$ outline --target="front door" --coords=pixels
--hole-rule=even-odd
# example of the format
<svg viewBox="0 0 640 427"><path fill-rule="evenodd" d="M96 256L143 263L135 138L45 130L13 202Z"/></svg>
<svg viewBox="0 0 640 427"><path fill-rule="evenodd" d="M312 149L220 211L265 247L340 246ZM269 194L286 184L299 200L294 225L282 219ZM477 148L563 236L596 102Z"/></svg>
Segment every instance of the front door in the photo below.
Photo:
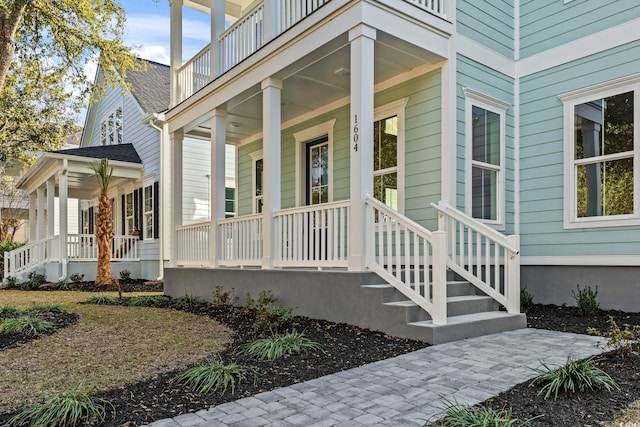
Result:
<svg viewBox="0 0 640 427"><path fill-rule="evenodd" d="M306 143L306 205L313 205L329 202L329 184L330 174L328 137L325 136L318 139Z"/></svg>

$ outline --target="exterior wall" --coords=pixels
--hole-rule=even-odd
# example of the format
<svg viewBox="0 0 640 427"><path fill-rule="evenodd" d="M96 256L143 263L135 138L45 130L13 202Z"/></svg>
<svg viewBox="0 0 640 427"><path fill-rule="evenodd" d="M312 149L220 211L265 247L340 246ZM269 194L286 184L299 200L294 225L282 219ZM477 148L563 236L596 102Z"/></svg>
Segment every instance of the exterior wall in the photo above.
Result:
<svg viewBox="0 0 640 427"><path fill-rule="evenodd" d="M441 137L441 72L437 70L394 87L375 94L375 106L379 107L404 98L408 98L405 111L405 214L430 229L435 229L437 225L435 210L430 207L430 203L440 200L441 153L440 149ZM296 155L294 134L324 122L335 119L333 138L333 201L349 199L349 106L346 105L309 121L298 124L283 130L281 144L282 149L281 202L283 208L295 207L295 181L303 178L295 176ZM238 215L252 214L252 159L250 154L262 149L262 141L258 140L238 147Z"/></svg>
<svg viewBox="0 0 640 427"><path fill-rule="evenodd" d="M510 58L514 58L514 37L515 19L514 2L509 0L457 0L456 28L457 32L480 43L485 46L496 51L502 55Z"/></svg>
<svg viewBox="0 0 640 427"><path fill-rule="evenodd" d="M600 2L577 0L569 2L557 0L521 0L520 9L520 54L521 58L533 55L555 47L610 28L625 22L640 18L640 9L636 0L623 0Z"/></svg>
<svg viewBox="0 0 640 427"><path fill-rule="evenodd" d="M635 42L595 55L544 71L521 79L521 150L521 252L523 256L636 255L640 255L640 247L637 243L640 238L640 226L611 227L576 229L563 229L564 200L570 190L564 188L564 146L568 143L563 136L563 105L557 95L636 73L640 67L640 42Z"/></svg>
<svg viewBox="0 0 640 427"><path fill-rule="evenodd" d="M506 103L510 105L506 112L506 120L505 163L504 167L505 177L505 234L514 234L515 210L515 174L514 151L514 94L515 90L514 79L459 54L457 60L456 111L457 145L456 150L456 182L457 208L464 211L467 209L465 198L467 185L465 156L466 140L465 132L466 120L465 96L462 89L469 88Z"/></svg>

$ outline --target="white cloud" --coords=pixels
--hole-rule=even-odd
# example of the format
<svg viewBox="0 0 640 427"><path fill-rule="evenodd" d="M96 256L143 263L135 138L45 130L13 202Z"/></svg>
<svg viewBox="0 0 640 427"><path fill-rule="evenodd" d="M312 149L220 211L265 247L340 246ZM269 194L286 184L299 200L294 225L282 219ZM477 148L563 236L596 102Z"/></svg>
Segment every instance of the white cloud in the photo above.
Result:
<svg viewBox="0 0 640 427"><path fill-rule="evenodd" d="M170 57L165 46L155 45L147 45L140 48L134 49L133 52L141 58L157 62L164 64L169 64L170 60Z"/></svg>

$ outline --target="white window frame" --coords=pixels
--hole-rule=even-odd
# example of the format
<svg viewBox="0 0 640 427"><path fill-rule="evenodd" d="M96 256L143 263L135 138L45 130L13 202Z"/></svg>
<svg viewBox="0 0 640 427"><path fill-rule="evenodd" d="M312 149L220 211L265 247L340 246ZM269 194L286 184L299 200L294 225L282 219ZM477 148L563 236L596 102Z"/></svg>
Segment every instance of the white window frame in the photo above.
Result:
<svg viewBox="0 0 640 427"><path fill-rule="evenodd" d="M154 240L154 224L155 220L154 213L154 185L153 181L143 183L142 192L142 199L141 204L143 224L142 225L142 230L143 240ZM149 188L151 192L151 210L149 211L146 210L146 190ZM147 229L147 217L151 216L151 230L150 233Z"/></svg>
<svg viewBox="0 0 640 427"><path fill-rule="evenodd" d="M468 216L472 216L472 170L473 166L477 166L496 171L497 175L496 180L497 190L496 199L496 220L489 220L478 218L475 219L490 226L495 229L501 231L505 230L505 201L506 197L505 188L505 177L506 119L506 113L510 105L503 101L466 87L462 89L465 96L465 210ZM500 142L499 146L500 154L500 163L496 168L496 165L491 165L473 160L472 141L473 134L472 129L472 111L473 107L478 107L499 115L500 121Z"/></svg>
<svg viewBox="0 0 640 427"><path fill-rule="evenodd" d="M130 235L135 229L135 218L136 214L135 210L134 195L133 191L125 193L124 202L125 206L124 207L124 216L123 220L125 221L125 235ZM131 198L131 207L132 215L127 215L127 207L129 195ZM133 229L129 229L129 219L131 219L133 225Z"/></svg>
<svg viewBox="0 0 640 427"><path fill-rule="evenodd" d="M558 97L563 102L564 120L564 229L607 227L640 225L640 111L640 74L563 94ZM583 162L575 160L575 106L627 92L634 92L634 113L633 124L634 128L633 145L633 169L634 177L633 214L587 217L579 218L577 210L577 186L576 165ZM623 153L616 153L613 157Z"/></svg>
<svg viewBox="0 0 640 427"><path fill-rule="evenodd" d="M100 128L100 141L102 145L117 145L123 143L123 107L119 106L113 110L101 121Z"/></svg>
<svg viewBox="0 0 640 427"><path fill-rule="evenodd" d="M295 157L296 161L295 166L295 206L302 206L305 200L305 195L308 190L306 187L306 180L303 174L306 173L306 143L327 136L329 173L328 180L328 202L333 202L333 189L334 171L333 152L334 128L336 119L331 120L294 133L295 147Z"/></svg>
<svg viewBox="0 0 640 427"><path fill-rule="evenodd" d="M258 200L263 200L264 194L260 196L256 196L256 184L257 186L256 177L256 165L257 161L261 160L264 162L263 157L263 150L259 150L249 153L249 155L252 159L251 166L252 191L251 195L252 205L252 213L257 215L257 204ZM264 174L263 176L263 187L264 185ZM264 170L264 163L263 164L263 172Z"/></svg>

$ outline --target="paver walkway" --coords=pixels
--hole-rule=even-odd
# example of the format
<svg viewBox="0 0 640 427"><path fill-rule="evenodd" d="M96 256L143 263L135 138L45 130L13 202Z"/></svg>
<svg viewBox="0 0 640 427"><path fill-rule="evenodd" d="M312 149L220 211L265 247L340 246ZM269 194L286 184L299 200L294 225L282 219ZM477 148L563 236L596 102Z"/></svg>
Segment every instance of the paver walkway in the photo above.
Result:
<svg viewBox="0 0 640 427"><path fill-rule="evenodd" d="M423 426L427 420L435 421L442 405L442 398L471 406L536 376L531 369L539 366L541 360L551 366L565 364L568 354L580 359L602 352L596 346L598 338L582 335L533 329L522 329L429 347L418 351L312 380L219 405L209 409L154 422L150 427L225 426L241 427L260 426Z"/></svg>

